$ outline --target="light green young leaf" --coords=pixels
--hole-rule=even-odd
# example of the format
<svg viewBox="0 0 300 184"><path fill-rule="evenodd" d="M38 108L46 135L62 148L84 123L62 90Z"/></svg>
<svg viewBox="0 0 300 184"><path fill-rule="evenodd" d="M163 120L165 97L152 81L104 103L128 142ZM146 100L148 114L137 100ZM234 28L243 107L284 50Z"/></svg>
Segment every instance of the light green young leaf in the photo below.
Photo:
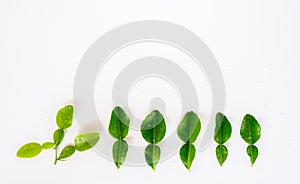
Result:
<svg viewBox="0 0 300 184"><path fill-rule="evenodd" d="M216 116L215 120L216 122L214 133L214 140L219 144L224 144L230 137L232 132L232 128L231 125L226 116L225 116L221 113L217 113Z"/></svg>
<svg viewBox="0 0 300 184"><path fill-rule="evenodd" d="M177 131L177 133L179 137L182 141L191 143L195 142L198 136L201 129L201 124L200 120L197 115L194 112L190 111L191 112L187 112L182 120L178 126Z"/></svg>
<svg viewBox="0 0 300 184"><path fill-rule="evenodd" d="M73 119L74 109L72 105L68 105L64 107L59 110L56 117L56 121L57 125L59 128L64 130L65 129L69 128L72 124Z"/></svg>
<svg viewBox="0 0 300 184"><path fill-rule="evenodd" d="M222 145L218 145L216 148L216 154L218 161L221 167L227 158L228 154L228 150L227 150L226 146Z"/></svg>
<svg viewBox="0 0 300 184"><path fill-rule="evenodd" d="M165 135L166 131L166 126L165 121L162 115L158 110L154 110L148 115L142 123L141 128L141 132L144 139L149 143L153 144L157 143L161 141Z"/></svg>
<svg viewBox="0 0 300 184"><path fill-rule="evenodd" d="M39 143L31 142L33 143L29 143L22 146L18 151L16 155L21 158L31 158L36 156L42 151L42 147Z"/></svg>
<svg viewBox="0 0 300 184"><path fill-rule="evenodd" d="M109 132L111 135L113 137L120 140L124 139L127 135L128 133L130 120L126 113L125 112L121 107L118 106L114 108L112 112L109 127Z"/></svg>
<svg viewBox="0 0 300 184"><path fill-rule="evenodd" d="M96 145L100 138L100 137L99 133L95 132L91 133L81 134L76 137L74 141L76 150L80 151L84 151L90 149L94 146Z"/></svg>
<svg viewBox="0 0 300 184"><path fill-rule="evenodd" d="M42 144L42 148L46 150L54 147L55 145L55 143L50 142L46 142Z"/></svg>
<svg viewBox="0 0 300 184"><path fill-rule="evenodd" d="M160 150L159 146L158 146L154 144L149 144L145 149L145 158L148 165L154 170L155 170L155 168L159 161L160 157L161 150Z"/></svg>
<svg viewBox="0 0 300 184"><path fill-rule="evenodd" d="M252 167L253 165L256 160L258 156L258 149L257 147L253 145L249 145L247 148L247 153L250 158L251 164Z"/></svg>
<svg viewBox="0 0 300 184"><path fill-rule="evenodd" d="M126 141L122 140L117 140L113 145L113 158L116 166L119 170L120 167L124 162L125 161L128 149L128 145Z"/></svg>
<svg viewBox="0 0 300 184"><path fill-rule="evenodd" d="M193 144L189 143L187 143L183 145L180 150L180 157L183 163L188 170L190 170L191 166L195 156L196 150Z"/></svg>
<svg viewBox="0 0 300 184"><path fill-rule="evenodd" d="M251 145L257 142L259 139L261 135L261 128L258 122L252 115L248 114L246 115L245 115L241 125L240 134L244 141Z"/></svg>
<svg viewBox="0 0 300 184"><path fill-rule="evenodd" d="M53 134L53 138L55 145L56 146L60 145L64 137L64 130L60 129L57 129Z"/></svg>
<svg viewBox="0 0 300 184"><path fill-rule="evenodd" d="M69 157L74 154L75 150L76 150L74 146L68 146L64 147L60 154L60 157L59 155L58 160L64 159Z"/></svg>

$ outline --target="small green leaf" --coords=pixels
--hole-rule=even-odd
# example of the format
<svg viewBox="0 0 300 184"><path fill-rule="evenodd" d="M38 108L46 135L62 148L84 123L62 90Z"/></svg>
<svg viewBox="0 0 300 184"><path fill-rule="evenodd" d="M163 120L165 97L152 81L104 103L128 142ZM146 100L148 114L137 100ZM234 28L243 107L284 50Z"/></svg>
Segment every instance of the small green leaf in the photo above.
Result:
<svg viewBox="0 0 300 184"><path fill-rule="evenodd" d="M165 135L166 131L166 125L164 119L162 115L158 110L154 110L148 115L142 123L141 128L141 132L144 139L149 143L153 144L157 143L161 141Z"/></svg>
<svg viewBox="0 0 300 184"><path fill-rule="evenodd" d="M193 112L191 111L186 113L183 119L178 126L177 131L177 133L180 139L185 142L194 143L197 138L201 129L201 124L200 120L197 115Z"/></svg>
<svg viewBox="0 0 300 184"><path fill-rule="evenodd" d="M232 132L232 128L231 125L226 116L225 116L221 113L217 113L215 118L216 124L214 132L214 140L219 144L224 144L230 137Z"/></svg>
<svg viewBox="0 0 300 184"><path fill-rule="evenodd" d="M251 163L251 166L253 166L253 165L256 160L258 156L258 149L257 147L253 145L249 145L247 148L247 154L249 155Z"/></svg>
<svg viewBox="0 0 300 184"><path fill-rule="evenodd" d="M245 115L241 125L240 134L244 141L251 145L257 142L259 139L261 135L261 128L258 122L252 115L248 114L246 115Z"/></svg>
<svg viewBox="0 0 300 184"><path fill-rule="evenodd" d="M218 145L216 148L216 154L218 161L221 167L227 158L228 154L228 150L227 150L226 146L222 145Z"/></svg>
<svg viewBox="0 0 300 184"><path fill-rule="evenodd" d="M149 144L145 149L145 158L148 165L154 170L155 170L155 168L159 161L160 157L161 150L160 150L159 146L158 146L154 144Z"/></svg>
<svg viewBox="0 0 300 184"><path fill-rule="evenodd" d="M55 143L50 142L46 142L42 144L42 148L46 150L54 147L55 145Z"/></svg>
<svg viewBox="0 0 300 184"><path fill-rule="evenodd" d="M60 145L64 137L64 130L60 129L58 129L54 132L53 137L53 139L56 146Z"/></svg>
<svg viewBox="0 0 300 184"><path fill-rule="evenodd" d="M95 132L93 133L91 133L81 134L76 137L74 141L76 150L80 151L84 151L90 149L94 146L96 145L100 138L99 133Z"/></svg>
<svg viewBox="0 0 300 184"><path fill-rule="evenodd" d="M109 132L112 136L113 137L120 140L124 139L127 136L129 128L130 119L121 107L118 106L114 108L114 109L112 112L109 127Z"/></svg>
<svg viewBox="0 0 300 184"><path fill-rule="evenodd" d="M76 150L74 146L67 146L65 147L64 147L60 154L59 158L57 159L59 160L67 158L74 154L75 150Z"/></svg>
<svg viewBox="0 0 300 184"><path fill-rule="evenodd" d="M36 156L42 151L42 147L39 143L31 142L33 143L29 143L22 146L18 151L16 155L21 158L31 158Z"/></svg>
<svg viewBox="0 0 300 184"><path fill-rule="evenodd" d="M56 121L57 125L59 128L64 130L65 129L69 128L72 124L73 119L74 109L72 105L68 105L64 107L59 110L56 117Z"/></svg>
<svg viewBox="0 0 300 184"><path fill-rule="evenodd" d="M183 145L180 150L180 157L183 163L188 170L190 170L190 168L194 159L196 151L196 150L193 144L189 143L187 143Z"/></svg>
<svg viewBox="0 0 300 184"><path fill-rule="evenodd" d="M113 158L116 166L119 170L120 167L124 162L125 161L128 149L128 145L126 141L122 140L117 140L113 145Z"/></svg>

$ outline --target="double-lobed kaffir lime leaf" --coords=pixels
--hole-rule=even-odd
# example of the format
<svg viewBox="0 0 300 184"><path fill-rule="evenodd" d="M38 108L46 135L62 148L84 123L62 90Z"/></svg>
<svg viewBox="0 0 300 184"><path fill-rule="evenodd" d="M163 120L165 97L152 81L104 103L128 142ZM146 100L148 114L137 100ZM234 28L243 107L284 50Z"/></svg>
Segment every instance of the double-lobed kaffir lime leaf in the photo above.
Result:
<svg viewBox="0 0 300 184"><path fill-rule="evenodd" d="M247 153L250 158L251 165L253 166L253 165L256 160L258 156L258 149L256 146L252 145L257 142L261 136L261 128L257 120L252 115L248 114L246 114L243 119L240 131L240 134L244 141L248 143L249 145L247 149Z"/></svg>
<svg viewBox="0 0 300 184"><path fill-rule="evenodd" d="M36 156L42 151L42 147L39 143L31 142L33 143L28 143L22 146L18 151L16 155L21 158L31 158Z"/></svg>
<svg viewBox="0 0 300 184"><path fill-rule="evenodd" d="M128 145L126 141L122 140L117 140L113 145L113 159L117 168L119 169L120 167L125 161L128 149Z"/></svg>
<svg viewBox="0 0 300 184"><path fill-rule="evenodd" d="M188 170L190 170L192 163L195 157L196 150L194 145L191 143L188 143L184 144L181 148L179 153L180 155L180 157L183 163Z"/></svg>
<svg viewBox="0 0 300 184"><path fill-rule="evenodd" d="M96 145L100 138L99 133L95 132L91 133L82 134L78 135L74 140L76 150L81 151L85 151L90 149L94 146Z"/></svg>
<svg viewBox="0 0 300 184"><path fill-rule="evenodd" d="M145 158L148 165L154 170L159 161L161 152L159 146L155 145L156 144L160 142L164 137L166 132L166 126L165 121L163 116L158 110L154 110L148 115L142 123L141 128L141 132L144 139L149 143L150 143L145 149Z"/></svg>
<svg viewBox="0 0 300 184"><path fill-rule="evenodd" d="M130 120L126 113L125 112L121 107L118 106L114 108L112 112L109 127L109 132L111 135L113 137L120 140L124 139L127 135L129 130L129 126Z"/></svg>
<svg viewBox="0 0 300 184"><path fill-rule="evenodd" d="M180 157L181 160L187 169L190 170L193 161L195 156L196 152L195 146L191 143L195 142L200 132L201 128L201 122L196 113L195 113L191 111L186 113L182 120L179 124L177 128L177 133L180 139L185 143L181 148L179 153Z"/></svg>
<svg viewBox="0 0 300 184"><path fill-rule="evenodd" d="M223 144L228 141L231 136L232 131L232 127L226 116L219 112L219 113L216 114L215 121L214 139L219 145L216 148L216 156L221 167L225 161L226 160L228 155L228 151L226 147Z"/></svg>
<svg viewBox="0 0 300 184"><path fill-rule="evenodd" d="M74 109L72 105L68 105L64 107L59 110L56 116L56 121L57 125L59 128L64 130L65 129L69 128L72 124L73 119Z"/></svg>
<svg viewBox="0 0 300 184"><path fill-rule="evenodd" d="M159 147L160 146L158 146L154 144L149 144L145 149L145 156L147 164L154 170L155 170L157 164L158 164L160 157L161 151Z"/></svg>
<svg viewBox="0 0 300 184"><path fill-rule="evenodd" d="M191 143L195 142L198 136L201 129L201 124L200 120L197 115L194 112L190 111L191 112L187 112L182 120L178 126L177 131L177 133L179 137L182 141L187 143Z"/></svg>
<svg viewBox="0 0 300 184"><path fill-rule="evenodd" d="M166 126L164 118L161 113L157 110L154 110L148 115L142 123L141 128L141 132L143 137L147 142L151 144L155 144L159 142L164 138L166 131Z"/></svg>

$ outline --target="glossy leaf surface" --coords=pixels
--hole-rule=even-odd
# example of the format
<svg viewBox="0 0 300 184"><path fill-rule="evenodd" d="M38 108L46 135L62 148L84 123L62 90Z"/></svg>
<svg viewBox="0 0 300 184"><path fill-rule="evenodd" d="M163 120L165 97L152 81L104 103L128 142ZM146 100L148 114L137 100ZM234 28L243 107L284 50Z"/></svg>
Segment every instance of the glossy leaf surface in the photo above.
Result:
<svg viewBox="0 0 300 184"><path fill-rule="evenodd" d="M144 139L149 143L153 144L157 143L161 141L165 135L166 131L166 126L165 121L162 115L158 110L154 110L148 115L142 123L141 128L141 132Z"/></svg>
<svg viewBox="0 0 300 184"><path fill-rule="evenodd" d="M187 112L182 120L179 124L177 129L177 133L180 139L185 142L194 143L197 138L201 129L201 124L200 120L197 115L194 112L190 111L191 112Z"/></svg>

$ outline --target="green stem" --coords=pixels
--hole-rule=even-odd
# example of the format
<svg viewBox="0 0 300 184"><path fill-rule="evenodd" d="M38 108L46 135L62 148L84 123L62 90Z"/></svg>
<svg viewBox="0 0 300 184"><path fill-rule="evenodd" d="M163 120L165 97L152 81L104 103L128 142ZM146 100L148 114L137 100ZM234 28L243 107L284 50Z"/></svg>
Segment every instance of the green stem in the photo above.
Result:
<svg viewBox="0 0 300 184"><path fill-rule="evenodd" d="M57 146L54 147L55 153L55 158L54 165L56 165L58 160L58 156L57 158L58 154Z"/></svg>

